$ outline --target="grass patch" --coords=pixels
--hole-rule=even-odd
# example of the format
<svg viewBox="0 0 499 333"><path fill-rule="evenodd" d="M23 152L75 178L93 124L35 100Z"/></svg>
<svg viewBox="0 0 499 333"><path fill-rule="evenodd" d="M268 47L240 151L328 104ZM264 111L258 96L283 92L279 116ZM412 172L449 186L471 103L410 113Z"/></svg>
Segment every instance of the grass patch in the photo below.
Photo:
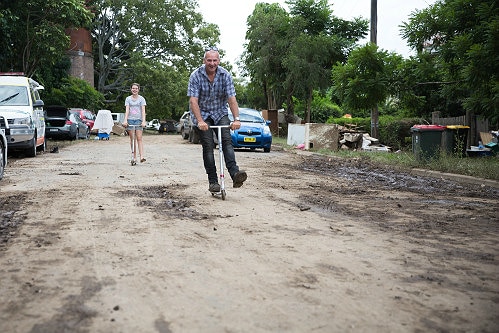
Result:
<svg viewBox="0 0 499 333"><path fill-rule="evenodd" d="M450 155L442 156L440 158L427 161L417 161L412 151L404 151L397 153L387 152L347 151L336 151L338 152L323 149L319 150L310 149L310 151L325 155L329 155L346 158L369 158L372 162L393 167L409 169L414 168L418 168L442 172L466 175L487 179L499 180L499 157L477 157L473 158L467 157L458 157ZM279 145L285 148L293 149L294 147L287 145L287 138L273 137L273 144Z"/></svg>

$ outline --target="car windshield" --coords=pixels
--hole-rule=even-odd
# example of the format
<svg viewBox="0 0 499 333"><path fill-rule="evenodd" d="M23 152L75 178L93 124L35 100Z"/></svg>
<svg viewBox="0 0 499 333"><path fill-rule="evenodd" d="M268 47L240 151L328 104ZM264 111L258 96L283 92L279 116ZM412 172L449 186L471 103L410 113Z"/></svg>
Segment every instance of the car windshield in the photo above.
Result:
<svg viewBox="0 0 499 333"><path fill-rule="evenodd" d="M19 106L29 106L28 91L26 87L20 86L13 86L5 85L0 87L0 105Z"/></svg>
<svg viewBox="0 0 499 333"><path fill-rule="evenodd" d="M250 110L240 109L239 118L240 116L240 121L243 122L260 123L265 122L264 118L261 115L259 111L255 110ZM231 113L229 113L229 117L231 121L233 121L233 117Z"/></svg>

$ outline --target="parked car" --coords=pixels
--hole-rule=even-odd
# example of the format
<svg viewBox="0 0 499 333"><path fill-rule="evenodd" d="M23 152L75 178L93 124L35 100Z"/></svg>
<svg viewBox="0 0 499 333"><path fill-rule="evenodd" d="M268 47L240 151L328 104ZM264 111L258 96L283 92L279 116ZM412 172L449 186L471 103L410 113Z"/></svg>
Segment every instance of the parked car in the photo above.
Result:
<svg viewBox="0 0 499 333"><path fill-rule="evenodd" d="M184 127L182 131L182 136L184 139L188 139L190 143L198 144L199 142L199 137L196 131L195 131L193 123L191 118L190 115L184 120Z"/></svg>
<svg viewBox="0 0 499 333"><path fill-rule="evenodd" d="M232 141L234 148L251 148L249 149L263 148L264 152L270 152L272 141L272 134L269 126L270 124L270 120L265 120L261 114L261 112L250 108L240 108L239 111L241 126L238 130L231 130ZM229 111L229 117L232 122L233 120L233 116Z"/></svg>
<svg viewBox="0 0 499 333"><path fill-rule="evenodd" d="M195 129L189 112L188 111L186 116L185 112L182 121L182 126L181 133L180 133L185 140L189 140L189 142L196 144L200 143L198 134ZM218 145L218 140L216 131L213 131L213 139L215 147Z"/></svg>
<svg viewBox="0 0 499 333"><path fill-rule="evenodd" d="M185 111L179 120L179 127L178 131L182 138L186 140L189 138L189 132L190 128L189 124L190 120L190 113L189 111Z"/></svg>
<svg viewBox="0 0 499 333"><path fill-rule="evenodd" d="M72 113L77 113L80 117L83 122L87 125L90 131L92 130L95 121L96 115L91 111L86 109L76 108L71 108L68 110Z"/></svg>
<svg viewBox="0 0 499 333"><path fill-rule="evenodd" d="M90 134L90 130L77 113L71 113L67 107L54 105L46 107L45 111L46 133L46 138L65 139L75 140L80 139L88 139Z"/></svg>
<svg viewBox="0 0 499 333"><path fill-rule="evenodd" d="M5 133L6 129L7 131L9 127L7 120L2 116L0 116L0 181L3 177L5 168L7 164L8 148L7 139Z"/></svg>
<svg viewBox="0 0 499 333"><path fill-rule="evenodd" d="M146 129L154 130L159 131L160 126L160 122L159 119L152 119L152 120L146 123Z"/></svg>
<svg viewBox="0 0 499 333"><path fill-rule="evenodd" d="M122 124L124 121L125 117L125 113L115 113L111 112L112 119L114 123L117 123Z"/></svg>
<svg viewBox="0 0 499 333"><path fill-rule="evenodd" d="M26 155L30 157L35 157L37 150L46 150L44 112L43 108L44 104L40 98L39 91L45 89L39 83L30 78L23 76L22 73L2 73L0 76L0 116L4 116L7 120L9 124L9 129L5 131L9 148L9 150L20 150L25 151Z"/></svg>
<svg viewBox="0 0 499 333"><path fill-rule="evenodd" d="M158 131L160 133L175 133L176 131L175 125L176 123L175 121L171 119L166 119L168 120L161 121Z"/></svg>

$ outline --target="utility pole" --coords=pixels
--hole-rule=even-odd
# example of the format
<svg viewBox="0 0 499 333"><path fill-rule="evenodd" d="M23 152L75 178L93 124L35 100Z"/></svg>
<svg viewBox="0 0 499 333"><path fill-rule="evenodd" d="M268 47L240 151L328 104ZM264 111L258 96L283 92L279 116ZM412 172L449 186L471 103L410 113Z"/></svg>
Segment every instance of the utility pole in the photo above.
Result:
<svg viewBox="0 0 499 333"><path fill-rule="evenodd" d="M371 0L371 9L370 32L370 42L377 45L377 0ZM379 138L379 112L377 104L371 111L371 136L375 138Z"/></svg>

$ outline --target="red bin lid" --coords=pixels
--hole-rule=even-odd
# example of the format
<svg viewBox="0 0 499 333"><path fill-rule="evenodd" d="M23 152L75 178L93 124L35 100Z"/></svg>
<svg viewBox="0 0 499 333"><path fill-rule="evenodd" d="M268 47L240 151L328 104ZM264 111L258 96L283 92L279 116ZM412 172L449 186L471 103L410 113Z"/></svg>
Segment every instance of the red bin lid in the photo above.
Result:
<svg viewBox="0 0 499 333"><path fill-rule="evenodd" d="M446 128L446 126L434 125L414 125L411 129L422 131L444 131Z"/></svg>

